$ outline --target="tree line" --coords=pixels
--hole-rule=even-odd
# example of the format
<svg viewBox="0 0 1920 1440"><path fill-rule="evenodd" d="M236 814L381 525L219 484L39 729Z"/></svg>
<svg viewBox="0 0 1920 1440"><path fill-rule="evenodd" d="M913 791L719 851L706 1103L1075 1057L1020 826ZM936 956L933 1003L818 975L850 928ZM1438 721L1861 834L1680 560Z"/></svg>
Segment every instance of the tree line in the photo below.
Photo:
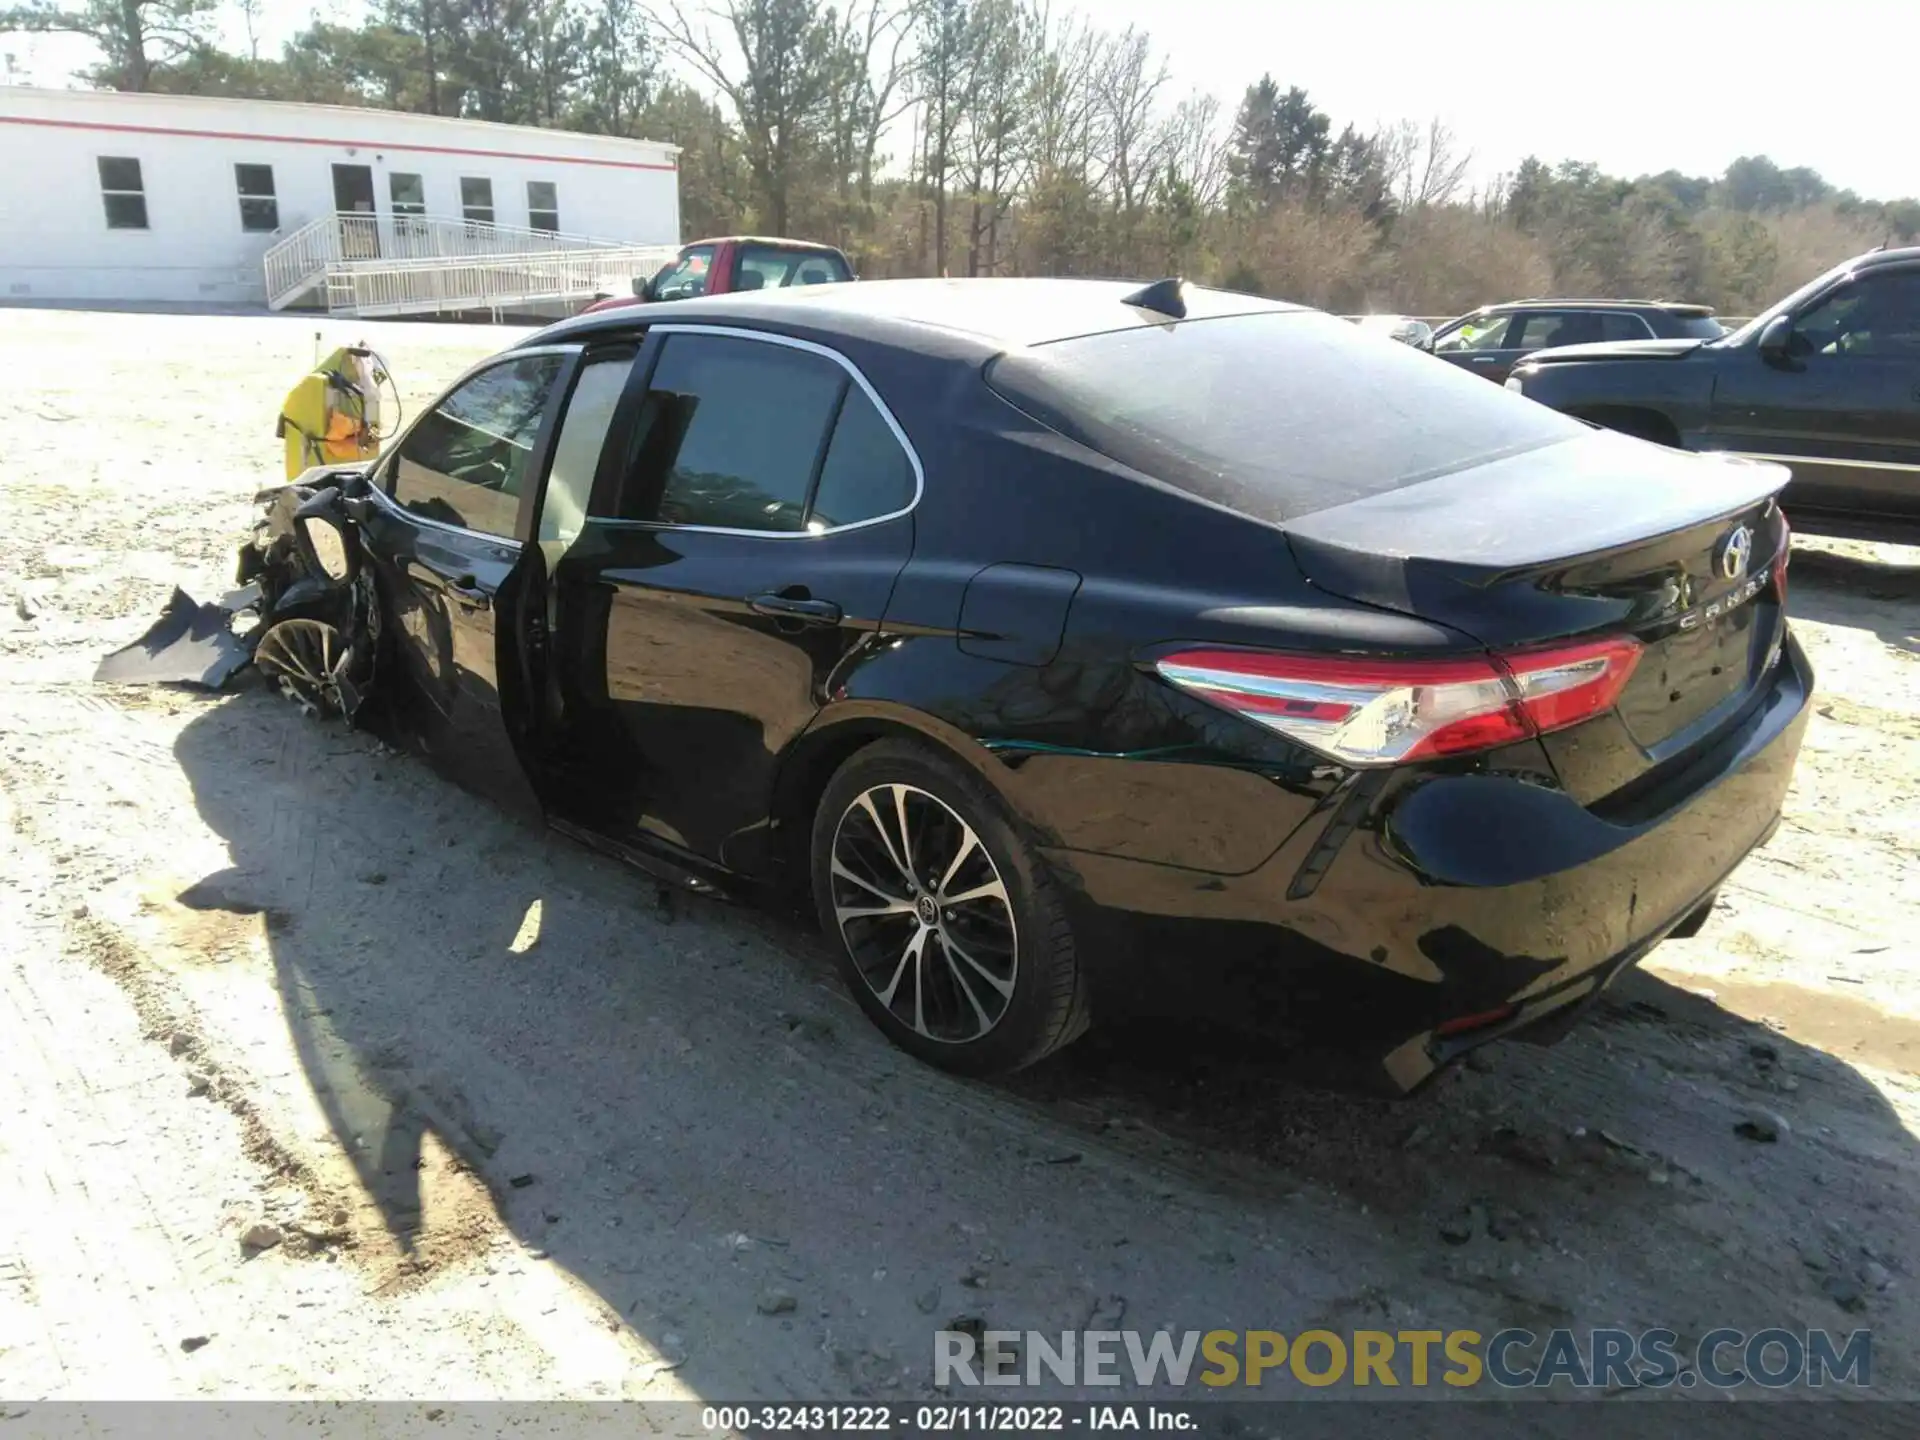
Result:
<svg viewBox="0 0 1920 1440"><path fill-rule="evenodd" d="M1587 162L1526 160L1511 174L1473 186L1470 152L1440 119L1364 129L1337 123L1303 91L1262 74L1230 109L1212 94L1175 92L1165 54L1138 28L1115 29L1039 0L375 0L359 25L316 21L270 56L257 43L262 0L33 0L0 10L0 30L81 33L98 42L103 58L82 78L115 89L362 105L660 140L680 145L684 233L760 231L831 240L850 252L863 275L1174 274L1336 309L1454 313L1486 301L1544 293L1685 298L1748 314L1850 253L1920 238L1920 199L1870 200L1762 156L1738 158L1720 176L1610 176ZM245 51L220 43L222 34L247 36Z"/></svg>

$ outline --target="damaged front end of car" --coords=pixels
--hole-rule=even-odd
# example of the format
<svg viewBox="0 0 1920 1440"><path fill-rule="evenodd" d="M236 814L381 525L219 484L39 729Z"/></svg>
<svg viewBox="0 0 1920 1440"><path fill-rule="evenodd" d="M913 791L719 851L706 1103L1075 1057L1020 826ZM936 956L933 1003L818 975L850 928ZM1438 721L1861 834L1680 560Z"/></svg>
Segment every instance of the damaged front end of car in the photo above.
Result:
<svg viewBox="0 0 1920 1440"><path fill-rule="evenodd" d="M367 504L365 472L359 468L315 467L291 483L262 490L254 497L260 511L251 537L238 553L237 588L217 602L199 604L177 587L160 619L137 641L103 659L94 679L109 683L179 683L219 690L251 663L308 714L354 721L376 687L380 647L380 606L356 522Z"/></svg>

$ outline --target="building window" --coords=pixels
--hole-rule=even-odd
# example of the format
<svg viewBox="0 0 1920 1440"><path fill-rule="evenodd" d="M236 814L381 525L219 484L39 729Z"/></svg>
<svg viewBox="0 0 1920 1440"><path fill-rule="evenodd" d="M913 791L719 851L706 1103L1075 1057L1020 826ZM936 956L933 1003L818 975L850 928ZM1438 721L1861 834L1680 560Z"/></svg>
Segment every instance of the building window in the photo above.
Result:
<svg viewBox="0 0 1920 1440"><path fill-rule="evenodd" d="M495 218L491 181L486 178L464 177L460 180L463 215L468 222L492 224Z"/></svg>
<svg viewBox="0 0 1920 1440"><path fill-rule="evenodd" d="M390 172L390 211L395 217L411 216L418 217L426 214L422 176L418 174Z"/></svg>
<svg viewBox="0 0 1920 1440"><path fill-rule="evenodd" d="M529 225L534 230L558 233L560 229L557 196L557 185L553 182L539 181L528 181L527 186Z"/></svg>
<svg viewBox="0 0 1920 1440"><path fill-rule="evenodd" d="M149 229L149 224L140 161L136 158L101 156L97 161L107 225L109 229Z"/></svg>
<svg viewBox="0 0 1920 1440"><path fill-rule="evenodd" d="M249 232L272 232L280 228L273 171L271 165L251 164L235 164L235 173L243 230Z"/></svg>

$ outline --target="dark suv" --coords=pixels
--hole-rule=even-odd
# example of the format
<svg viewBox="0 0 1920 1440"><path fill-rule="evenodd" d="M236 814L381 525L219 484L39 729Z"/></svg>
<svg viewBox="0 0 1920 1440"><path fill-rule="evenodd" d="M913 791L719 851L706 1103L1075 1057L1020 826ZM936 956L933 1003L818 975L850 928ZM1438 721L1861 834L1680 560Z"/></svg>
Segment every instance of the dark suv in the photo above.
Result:
<svg viewBox="0 0 1920 1440"><path fill-rule="evenodd" d="M1533 299L1483 307L1448 323L1436 331L1428 348L1439 357L1495 381L1503 381L1516 363L1531 353L1548 347L1658 339L1715 339L1727 333L1709 307L1660 301L1551 299Z"/></svg>
<svg viewBox="0 0 1920 1440"><path fill-rule="evenodd" d="M1506 387L1581 419L1687 450L1731 452L1784 462L1794 474L1782 504L1801 528L1879 538L1920 539L1920 247L1872 252L1839 265L1724 338L1591 345L1538 352L1517 366Z"/></svg>

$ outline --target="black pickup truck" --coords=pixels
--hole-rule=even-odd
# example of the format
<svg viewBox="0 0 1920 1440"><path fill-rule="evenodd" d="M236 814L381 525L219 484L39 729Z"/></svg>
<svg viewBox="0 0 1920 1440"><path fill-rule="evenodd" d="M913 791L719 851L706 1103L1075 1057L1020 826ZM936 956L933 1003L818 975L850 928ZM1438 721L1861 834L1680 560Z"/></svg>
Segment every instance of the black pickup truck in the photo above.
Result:
<svg viewBox="0 0 1920 1440"><path fill-rule="evenodd" d="M1593 423L1687 450L1736 453L1786 463L1794 476L1782 499L1790 518L1803 530L1920 542L1920 247L1877 250L1842 263L1720 340L1661 339L1544 349L1524 358L1505 382L1508 389Z"/></svg>

